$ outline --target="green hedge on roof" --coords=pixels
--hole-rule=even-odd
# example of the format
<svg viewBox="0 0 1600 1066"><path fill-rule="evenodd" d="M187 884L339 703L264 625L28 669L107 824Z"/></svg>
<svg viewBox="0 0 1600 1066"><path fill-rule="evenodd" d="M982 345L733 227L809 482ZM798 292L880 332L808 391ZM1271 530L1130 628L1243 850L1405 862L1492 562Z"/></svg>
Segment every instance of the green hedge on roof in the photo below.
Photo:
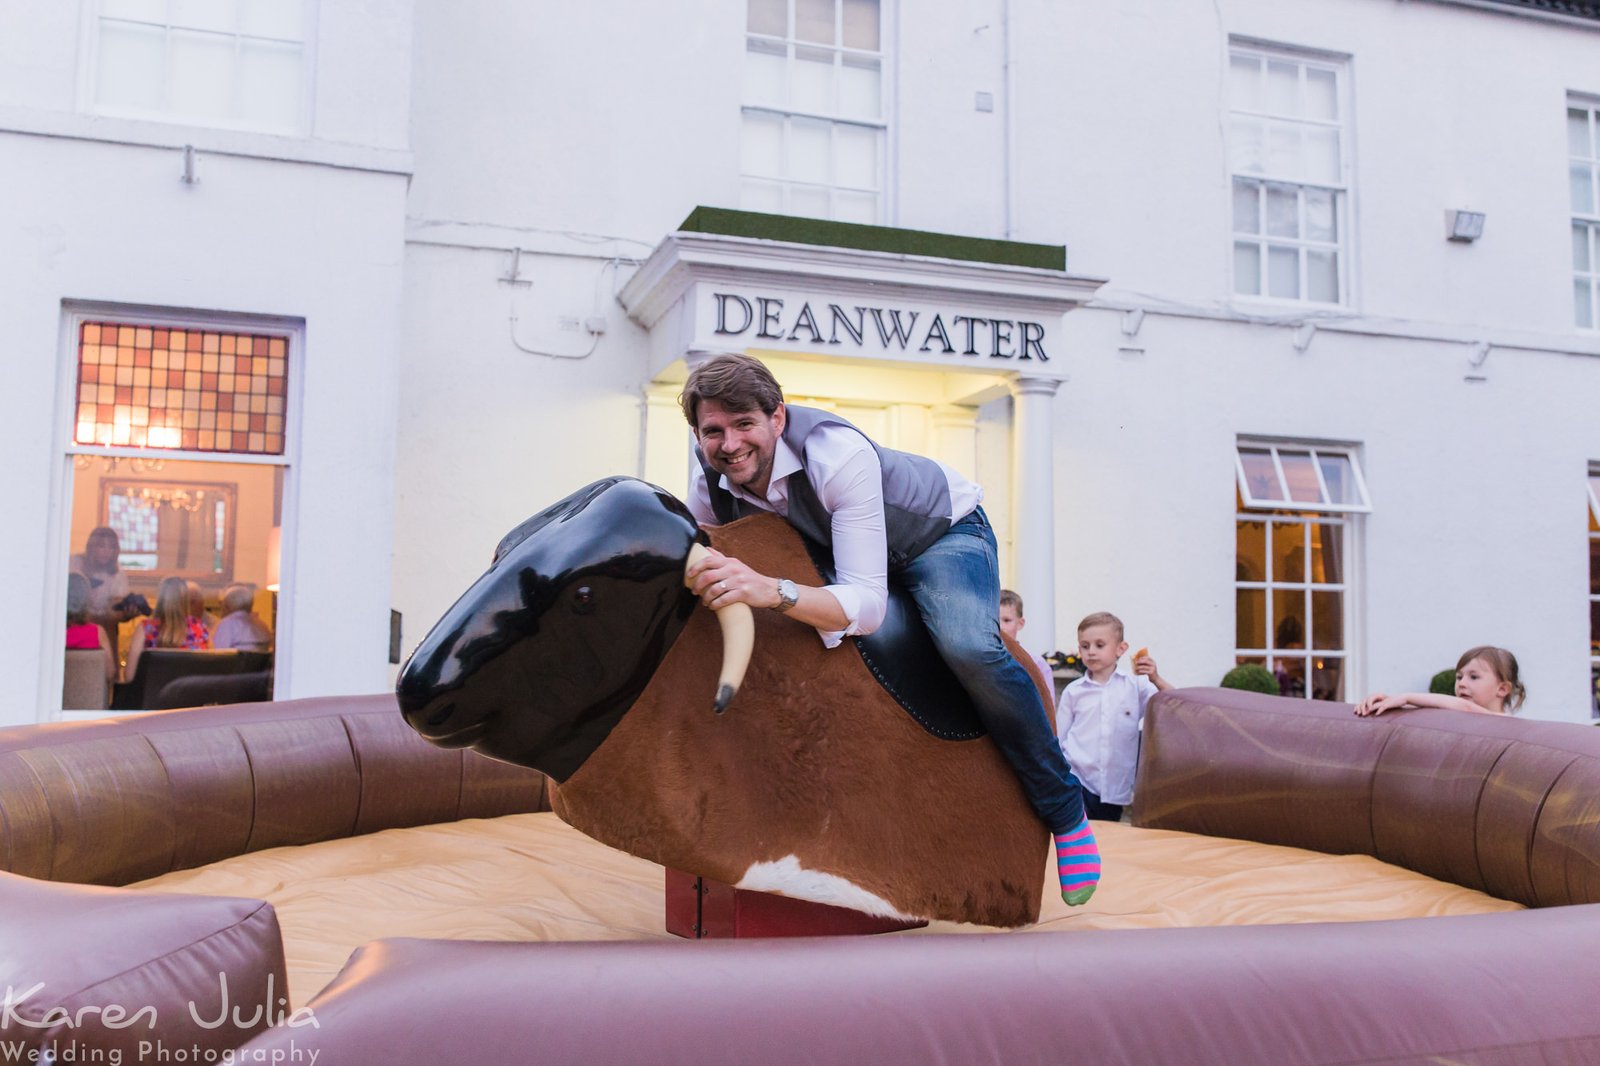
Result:
<svg viewBox="0 0 1600 1066"><path fill-rule="evenodd" d="M1046 245L939 233L701 206L696 208L678 228L684 231L980 262L1062 271L1066 270L1066 248L1062 245Z"/></svg>

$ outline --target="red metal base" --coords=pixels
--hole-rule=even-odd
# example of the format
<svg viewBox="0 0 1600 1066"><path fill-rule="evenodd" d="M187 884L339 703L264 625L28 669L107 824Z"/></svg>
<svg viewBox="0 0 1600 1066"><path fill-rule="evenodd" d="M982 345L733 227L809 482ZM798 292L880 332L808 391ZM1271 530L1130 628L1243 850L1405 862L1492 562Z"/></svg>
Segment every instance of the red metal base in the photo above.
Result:
<svg viewBox="0 0 1600 1066"><path fill-rule="evenodd" d="M734 938L862 935L925 927L927 921L905 921L872 916L854 910L763 892L744 890L707 878L702 878L668 868L665 877L665 911L667 932L686 938Z"/></svg>

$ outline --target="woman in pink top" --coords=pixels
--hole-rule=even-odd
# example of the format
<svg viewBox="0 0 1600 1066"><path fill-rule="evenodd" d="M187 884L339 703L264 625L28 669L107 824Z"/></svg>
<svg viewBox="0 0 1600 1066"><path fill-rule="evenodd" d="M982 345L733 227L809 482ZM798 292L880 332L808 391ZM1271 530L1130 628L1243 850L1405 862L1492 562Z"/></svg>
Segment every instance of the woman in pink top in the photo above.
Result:
<svg viewBox="0 0 1600 1066"><path fill-rule="evenodd" d="M116 659L114 654L109 654L110 648L105 630L99 625L87 619L91 588L88 577L78 572L70 572L68 576L65 645L68 650L85 650L108 649L105 656L107 681L114 681L116 674Z"/></svg>

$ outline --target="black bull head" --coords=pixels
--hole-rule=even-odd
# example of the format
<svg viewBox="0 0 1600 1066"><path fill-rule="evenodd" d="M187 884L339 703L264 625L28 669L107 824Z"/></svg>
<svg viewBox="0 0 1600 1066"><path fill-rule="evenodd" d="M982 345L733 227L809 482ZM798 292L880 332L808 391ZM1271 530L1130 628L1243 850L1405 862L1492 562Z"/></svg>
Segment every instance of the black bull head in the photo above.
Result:
<svg viewBox="0 0 1600 1066"><path fill-rule="evenodd" d="M602 742L645 688L698 602L684 585L685 566L707 540L686 507L669 493L635 479L616 477L593 483L522 523L501 541L490 566L422 640L399 675L397 693L404 719L426 739L445 747L471 746L484 755L539 769L559 781L567 779ZM726 666L717 704L725 708L743 668Z"/></svg>

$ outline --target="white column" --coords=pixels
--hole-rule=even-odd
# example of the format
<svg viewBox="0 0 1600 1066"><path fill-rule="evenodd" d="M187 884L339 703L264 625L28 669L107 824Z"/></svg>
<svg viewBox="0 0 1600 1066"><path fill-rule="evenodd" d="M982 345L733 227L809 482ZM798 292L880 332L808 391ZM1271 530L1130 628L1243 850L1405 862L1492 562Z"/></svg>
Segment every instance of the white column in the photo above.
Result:
<svg viewBox="0 0 1600 1066"><path fill-rule="evenodd" d="M1055 378L1019 377L1009 382L1015 409L1013 444L1014 489L1013 494L1014 587L1023 599L1027 624L1022 635L1025 645L1042 653L1056 649L1055 608L1053 434L1052 399L1060 384Z"/></svg>

